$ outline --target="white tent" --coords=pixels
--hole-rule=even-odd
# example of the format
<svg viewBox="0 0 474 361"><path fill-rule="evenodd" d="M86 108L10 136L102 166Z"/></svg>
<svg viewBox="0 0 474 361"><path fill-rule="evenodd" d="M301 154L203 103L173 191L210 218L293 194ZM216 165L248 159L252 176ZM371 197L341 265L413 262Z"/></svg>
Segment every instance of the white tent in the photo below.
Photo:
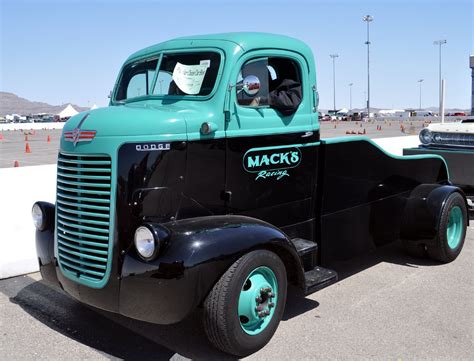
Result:
<svg viewBox="0 0 474 361"><path fill-rule="evenodd" d="M339 115L344 115L348 114L349 110L347 108L343 108L341 109L336 113Z"/></svg>
<svg viewBox="0 0 474 361"><path fill-rule="evenodd" d="M79 113L73 108L71 104L67 104L69 105L59 113L58 114L61 119L64 118L68 118L73 116Z"/></svg>
<svg viewBox="0 0 474 361"><path fill-rule="evenodd" d="M96 109L99 107L95 104L89 109L92 110Z"/></svg>

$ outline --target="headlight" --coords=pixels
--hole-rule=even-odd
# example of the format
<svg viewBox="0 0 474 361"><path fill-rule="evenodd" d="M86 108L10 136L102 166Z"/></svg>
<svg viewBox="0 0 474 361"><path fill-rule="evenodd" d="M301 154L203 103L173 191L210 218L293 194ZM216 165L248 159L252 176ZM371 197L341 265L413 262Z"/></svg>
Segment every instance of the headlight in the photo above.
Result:
<svg viewBox="0 0 474 361"><path fill-rule="evenodd" d="M41 207L38 203L35 203L32 208L32 217L34 225L35 226L37 230L42 231L44 230L46 223L46 218L42 208Z"/></svg>
<svg viewBox="0 0 474 361"><path fill-rule="evenodd" d="M136 229L134 239L134 243L138 253L144 260L149 260L153 258L157 254L159 250L159 240L152 230L145 226L141 226Z"/></svg>
<svg viewBox="0 0 474 361"><path fill-rule="evenodd" d="M431 143L432 139L432 135L430 130L425 128L426 129L421 130L420 135L419 133L419 138L422 144L427 144Z"/></svg>

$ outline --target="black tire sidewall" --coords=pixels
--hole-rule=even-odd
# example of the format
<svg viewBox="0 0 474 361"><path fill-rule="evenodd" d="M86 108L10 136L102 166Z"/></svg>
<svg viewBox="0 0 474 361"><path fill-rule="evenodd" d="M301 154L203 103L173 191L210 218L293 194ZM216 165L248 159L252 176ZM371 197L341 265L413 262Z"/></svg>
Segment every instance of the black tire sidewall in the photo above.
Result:
<svg viewBox="0 0 474 361"><path fill-rule="evenodd" d="M253 353L267 344L270 340L278 327L284 311L286 301L287 287L286 269L283 263L275 253L264 250L258 250L249 253L244 256L237 269L235 275L231 281L227 301L226 310L228 325L229 339L233 346L236 355L243 356ZM273 316L267 327L260 333L256 335L249 335L241 328L238 312L238 305L241 289L248 276L252 271L261 266L265 266L273 271L278 283L278 298Z"/></svg>
<svg viewBox="0 0 474 361"><path fill-rule="evenodd" d="M444 207L443 208L439 222L438 234L436 247L441 261L450 262L457 258L463 247L466 233L467 217L467 208L463 196L457 192L451 194L448 198ZM448 245L447 229L451 210L457 206L462 210L463 226L460 243L453 249Z"/></svg>

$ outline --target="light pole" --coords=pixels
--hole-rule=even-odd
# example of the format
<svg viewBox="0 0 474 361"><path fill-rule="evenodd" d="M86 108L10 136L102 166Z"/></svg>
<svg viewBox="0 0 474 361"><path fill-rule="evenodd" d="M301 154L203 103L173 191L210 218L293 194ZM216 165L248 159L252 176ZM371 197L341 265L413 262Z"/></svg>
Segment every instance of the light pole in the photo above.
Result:
<svg viewBox="0 0 474 361"><path fill-rule="evenodd" d="M441 69L442 69L441 64L441 53L442 45L447 43L447 40L445 39L441 39L433 42L434 45L438 45L439 47L439 102L441 103L441 79L442 74ZM441 104L440 107L441 109Z"/></svg>
<svg viewBox="0 0 474 361"><path fill-rule="evenodd" d="M333 65L333 105L334 113L336 113L336 92L335 75L335 59L340 56L337 54L330 54L331 59L332 57Z"/></svg>
<svg viewBox="0 0 474 361"><path fill-rule="evenodd" d="M422 108L422 83L424 80L425 79L420 79L418 80L419 86L419 110L423 109Z"/></svg>
<svg viewBox="0 0 474 361"><path fill-rule="evenodd" d="M365 44L367 45L367 115L370 120L370 45L369 28L369 24L373 21L373 17L371 15L367 15L363 17L363 22L364 20L367 24L367 40Z"/></svg>
<svg viewBox="0 0 474 361"><path fill-rule="evenodd" d="M352 109L352 89L353 83L349 83L348 86L349 86L350 94L350 108L349 110L351 113Z"/></svg>
<svg viewBox="0 0 474 361"><path fill-rule="evenodd" d="M164 79L159 80L160 86L160 95L164 95L163 94L162 86L163 80Z"/></svg>

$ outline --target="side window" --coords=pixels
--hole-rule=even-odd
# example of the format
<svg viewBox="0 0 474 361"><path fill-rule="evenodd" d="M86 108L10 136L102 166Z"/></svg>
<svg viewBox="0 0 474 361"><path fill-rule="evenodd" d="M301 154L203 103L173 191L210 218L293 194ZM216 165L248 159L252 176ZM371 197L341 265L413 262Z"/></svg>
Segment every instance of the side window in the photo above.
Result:
<svg viewBox="0 0 474 361"><path fill-rule="evenodd" d="M279 57L270 57L251 60L244 64L238 76L237 83L237 100L239 105L251 107L265 106L269 106L279 111L284 115L289 115L295 112L301 102L302 96L301 72L300 67L297 62L289 58ZM244 91L245 79L255 79L249 76L256 76L260 82L260 88L258 92L250 95L253 92Z"/></svg>

